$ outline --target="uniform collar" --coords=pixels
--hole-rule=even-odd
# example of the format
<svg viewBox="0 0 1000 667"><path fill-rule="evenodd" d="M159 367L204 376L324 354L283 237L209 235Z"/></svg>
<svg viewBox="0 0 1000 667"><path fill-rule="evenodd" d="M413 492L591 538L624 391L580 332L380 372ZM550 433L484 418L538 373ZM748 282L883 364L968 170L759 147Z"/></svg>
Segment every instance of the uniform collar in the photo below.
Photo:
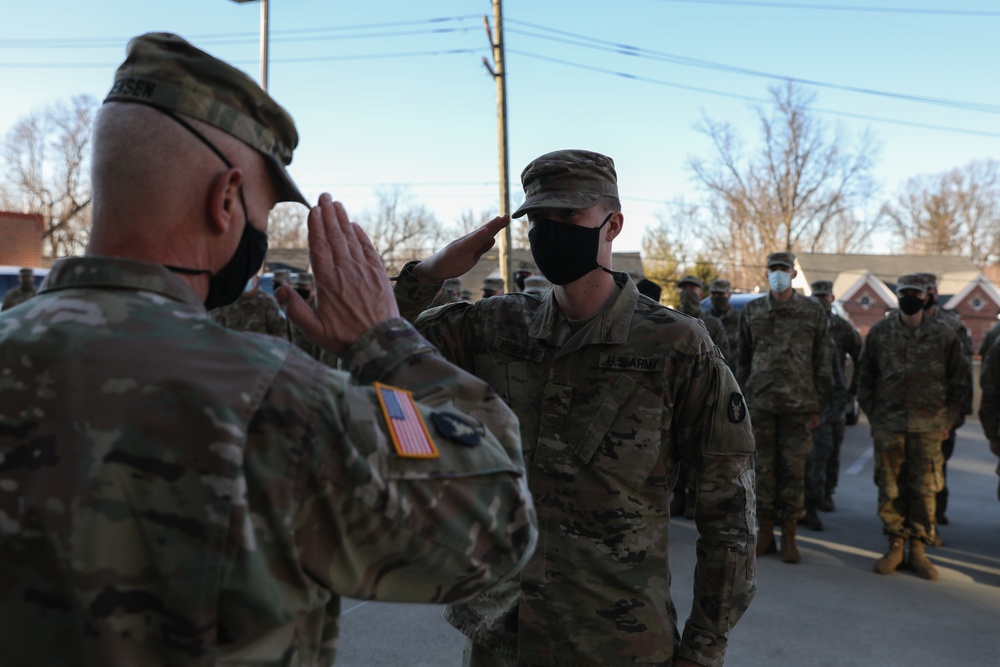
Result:
<svg viewBox="0 0 1000 667"><path fill-rule="evenodd" d="M552 290L547 291L544 297L542 306L529 329L529 335L533 338L543 340L554 346L564 348L570 339L575 339L569 349L562 349L560 353L572 351L585 344L623 344L627 339L632 320L631 315L639 298L639 293L629 274L611 271L615 283L620 289L618 296L609 308L597 315L581 330L574 335L556 301Z"/></svg>
<svg viewBox="0 0 1000 667"><path fill-rule="evenodd" d="M188 284L160 265L119 258L87 256L61 259L54 264L39 289L39 294L74 288L119 289L151 292L204 310L203 302Z"/></svg>

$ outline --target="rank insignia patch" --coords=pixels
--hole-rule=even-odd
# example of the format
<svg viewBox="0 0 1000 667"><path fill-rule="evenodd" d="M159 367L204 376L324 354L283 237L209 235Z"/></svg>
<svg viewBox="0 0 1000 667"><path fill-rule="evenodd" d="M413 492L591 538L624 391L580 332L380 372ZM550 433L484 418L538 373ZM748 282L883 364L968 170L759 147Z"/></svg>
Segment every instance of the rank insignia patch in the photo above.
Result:
<svg viewBox="0 0 1000 667"><path fill-rule="evenodd" d="M727 415L730 421L735 424L741 423L746 417L747 411L743 396L737 392L732 392L727 410Z"/></svg>
<svg viewBox="0 0 1000 667"><path fill-rule="evenodd" d="M391 437L398 455L407 458L439 458L439 453L420 415L409 391L374 382L374 386Z"/></svg>
<svg viewBox="0 0 1000 667"><path fill-rule="evenodd" d="M432 421L441 436L456 442L470 447L479 445L485 433L484 427L477 421L466 416L447 412L433 412L431 416Z"/></svg>

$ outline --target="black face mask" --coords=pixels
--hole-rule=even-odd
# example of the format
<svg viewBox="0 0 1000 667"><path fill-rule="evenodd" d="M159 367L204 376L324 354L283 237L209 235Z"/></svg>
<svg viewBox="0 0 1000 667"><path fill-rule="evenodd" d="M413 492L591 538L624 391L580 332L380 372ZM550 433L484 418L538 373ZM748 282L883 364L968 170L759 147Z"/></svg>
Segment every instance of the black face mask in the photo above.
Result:
<svg viewBox="0 0 1000 667"><path fill-rule="evenodd" d="M258 272L266 256L268 245L268 239L266 234L253 226L249 219L242 184L238 187L240 200L244 213L245 225L238 245L233 255L224 267L214 275L208 270L164 265L168 270L189 275L210 274L209 289L204 304L209 310L233 303L243 292L247 281ZM184 127L201 141L220 158L229 169L234 165L220 150L192 126L178 116L168 111L163 112Z"/></svg>
<svg viewBox="0 0 1000 667"><path fill-rule="evenodd" d="M924 307L924 300L918 296L910 294L911 295L904 295L898 298L900 311L907 315L913 315L921 311Z"/></svg>
<svg viewBox="0 0 1000 667"><path fill-rule="evenodd" d="M932 294L928 294L927 299L924 304L923 307L924 310L928 310L934 306L937 303L936 296Z"/></svg>
<svg viewBox="0 0 1000 667"><path fill-rule="evenodd" d="M597 260L600 241L600 232L614 214L610 212L599 228L587 228L569 223L546 219L535 222L529 231L529 243L534 260L541 273L554 285L565 285L575 281L597 268L611 273L607 268L600 266Z"/></svg>
<svg viewBox="0 0 1000 667"><path fill-rule="evenodd" d="M711 301L713 310L718 312L722 312L726 311L729 307L729 298L725 296L721 295L711 295Z"/></svg>
<svg viewBox="0 0 1000 667"><path fill-rule="evenodd" d="M312 295L312 290L307 288L295 288L295 290L302 299L308 302L311 301Z"/></svg>

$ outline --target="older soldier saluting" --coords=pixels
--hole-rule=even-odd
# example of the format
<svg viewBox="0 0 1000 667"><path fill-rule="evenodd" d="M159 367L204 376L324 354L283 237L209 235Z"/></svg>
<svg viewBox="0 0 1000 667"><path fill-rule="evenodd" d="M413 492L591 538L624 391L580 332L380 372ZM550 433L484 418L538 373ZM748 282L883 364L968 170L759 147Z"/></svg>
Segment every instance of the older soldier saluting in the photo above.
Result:
<svg viewBox="0 0 1000 667"><path fill-rule="evenodd" d="M875 562L874 571L883 575L894 572L904 561L904 540L909 542L908 564L920 577L931 580L938 579L938 572L925 556L925 545L933 543L936 532L935 493L941 489L944 459L941 442L961 413L967 368L962 346L956 334L944 323L927 317L924 307L926 284L920 275L909 274L900 277L896 288L900 309L873 325L866 338L860 360L859 402L871 424L875 455L875 478L878 489L878 512L889 540L889 550Z"/></svg>
<svg viewBox="0 0 1000 667"><path fill-rule="evenodd" d="M133 39L95 125L93 140L93 229L87 255L55 264L33 305L0 315L0 546L0 663L15 665L329 665L334 661L340 597L444 603L466 598L516 572L534 545L533 512L523 476L515 417L483 382L449 364L400 317L375 249L338 203L324 194L309 215L310 254L324 297L315 313L287 287L279 292L291 315L315 341L343 356L351 374L331 370L273 337L232 331L212 323L205 308L234 301L265 257L268 211L279 201L305 201L285 170L298 139L292 120L250 77L172 34L152 33Z"/></svg>
<svg viewBox="0 0 1000 667"><path fill-rule="evenodd" d="M470 601L449 606L446 618L467 636L466 665L593 665L631 667L638 665L722 665L729 632L750 603L756 585L753 550L753 439L740 389L702 324L642 297L628 275L611 269L612 245L623 224L614 165L610 157L579 149L544 154L525 167L521 177L527 200L513 215L529 215L529 241L535 263L553 287L540 296L512 293L469 304L446 305L421 314L416 325L450 359L494 385L519 416L530 487L539 509L540 546L519 577ZM669 589L668 516L671 464L683 458L697 473L697 525L700 533L693 608L680 636ZM497 218L422 262L407 264L394 288L405 315L417 317L445 279L466 273L493 244L493 236L510 221Z"/></svg>

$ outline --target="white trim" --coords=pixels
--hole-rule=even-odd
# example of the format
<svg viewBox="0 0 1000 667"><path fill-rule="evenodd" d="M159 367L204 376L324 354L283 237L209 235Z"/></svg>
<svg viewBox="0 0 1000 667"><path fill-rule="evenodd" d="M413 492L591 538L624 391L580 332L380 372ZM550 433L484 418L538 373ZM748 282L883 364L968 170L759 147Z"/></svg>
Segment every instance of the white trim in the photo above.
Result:
<svg viewBox="0 0 1000 667"><path fill-rule="evenodd" d="M841 295L837 297L837 300L843 302L850 301L854 296L863 286L868 285L883 301L887 306L894 307L898 306L898 301L896 296L873 272L867 271Z"/></svg>
<svg viewBox="0 0 1000 667"><path fill-rule="evenodd" d="M976 286L981 286L988 296L1000 307L1000 291L981 271L974 279L969 281L963 289L951 297L942 307L947 310L953 310L960 303L974 290Z"/></svg>

